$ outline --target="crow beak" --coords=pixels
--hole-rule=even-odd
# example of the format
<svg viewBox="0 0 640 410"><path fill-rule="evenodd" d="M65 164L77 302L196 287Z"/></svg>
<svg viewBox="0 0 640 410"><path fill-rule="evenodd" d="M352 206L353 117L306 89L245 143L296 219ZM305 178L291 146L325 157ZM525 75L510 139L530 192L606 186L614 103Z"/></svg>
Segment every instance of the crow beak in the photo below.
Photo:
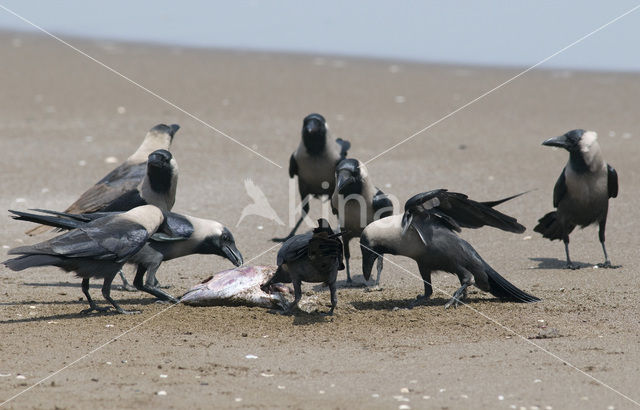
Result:
<svg viewBox="0 0 640 410"><path fill-rule="evenodd" d="M343 193L344 189L348 186L355 182L355 178L352 176L345 176L345 173L341 172L338 174L337 183L337 189L339 193Z"/></svg>
<svg viewBox="0 0 640 410"><path fill-rule="evenodd" d="M168 127L170 127L170 130L169 135L171 136L172 140L175 134L180 128L181 127L177 124L172 124Z"/></svg>
<svg viewBox="0 0 640 410"><path fill-rule="evenodd" d="M550 138L546 140L541 144L547 146L552 146L564 148L567 148L567 141L565 135L561 136Z"/></svg>
<svg viewBox="0 0 640 410"><path fill-rule="evenodd" d="M373 266L374 262L379 256L374 250L371 246L371 244L365 232L360 237L360 246L363 260L362 265L362 270L364 278L368 281L370 279Z"/></svg>
<svg viewBox="0 0 640 410"><path fill-rule="evenodd" d="M405 212L402 219L402 235L404 235L408 229L411 224L413 217L413 216L410 212Z"/></svg>
<svg viewBox="0 0 640 410"><path fill-rule="evenodd" d="M223 251L228 260L230 261L237 267L241 266L243 263L243 258L241 254L237 248L233 245L227 245L223 247Z"/></svg>

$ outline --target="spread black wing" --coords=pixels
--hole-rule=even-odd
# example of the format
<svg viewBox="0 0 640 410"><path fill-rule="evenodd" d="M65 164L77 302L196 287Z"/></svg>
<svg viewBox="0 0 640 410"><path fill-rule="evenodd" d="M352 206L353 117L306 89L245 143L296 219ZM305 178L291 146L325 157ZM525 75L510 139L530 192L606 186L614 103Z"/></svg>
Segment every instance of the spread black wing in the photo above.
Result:
<svg viewBox="0 0 640 410"><path fill-rule="evenodd" d="M450 192L444 189L440 189L418 194L408 200L405 204L405 214L402 221L404 230L414 220L436 218L451 230L458 231L462 228L479 228L483 226L490 226L510 232L519 233L524 232L526 228L518 223L516 219L500 212L482 203L471 200L465 194ZM419 225L414 225L419 230Z"/></svg>

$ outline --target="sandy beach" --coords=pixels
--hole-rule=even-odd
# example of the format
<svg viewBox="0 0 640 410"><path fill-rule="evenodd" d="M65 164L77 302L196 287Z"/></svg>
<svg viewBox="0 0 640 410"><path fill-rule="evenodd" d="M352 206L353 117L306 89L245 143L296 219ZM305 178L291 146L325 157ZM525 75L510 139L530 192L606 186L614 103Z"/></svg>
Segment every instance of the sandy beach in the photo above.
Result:
<svg viewBox="0 0 640 410"><path fill-rule="evenodd" d="M171 149L181 168L175 211L220 221L232 231L241 252L249 264L274 264L278 247L269 239L287 234L289 228L258 216L248 216L237 226L242 209L251 202L243 184L249 178L262 189L282 220L288 222L289 191L288 160L299 141L302 118L313 111L325 115L334 136L352 141L349 155L365 162L429 125L427 130L367 164L375 184L404 201L411 195L439 187L468 194L473 200L493 200L531 189L530 193L499 207L528 227L521 236L493 229L465 230L462 234L497 271L519 287L543 299L537 304L504 303L474 288L466 306L445 310L443 305L460 284L454 274L434 274L435 297L424 306L409 308L423 287L414 261L392 255L382 274L381 291L365 292L357 241L351 241L356 287L345 287L345 273L339 274L338 305L332 318L313 312L290 317L271 314L264 308L172 306L156 303L150 295L113 290L112 295L126 308L142 310L141 315L80 315L86 304L78 279L53 267L16 272L0 267L0 402L21 394L5 404L5 408L264 408L617 409L634 408L640 400L640 291L638 287L638 231L640 74L535 69L435 125L438 120L519 73L522 69L437 65L340 57L214 50L70 39L72 44L131 80L127 80L57 41L45 37L0 32L0 88L0 141L3 153L0 210L38 208L62 210L115 166L135 150L149 128L159 123L181 124ZM565 270L563 243L548 241L532 231L539 217L552 210L552 188L567 159L567 152L541 146L542 141L577 127L597 131L606 160L618 170L621 194L610 203L607 237L608 254L619 269L593 269L603 258L595 227L575 231L571 237L572 258L585 267L575 271ZM178 296L211 274L233 266L218 256L192 256L164 263L157 274L160 281L173 286L167 291ZM4 217L0 218L1 257L6 260L8 248L43 240L23 235L29 225ZM321 312L330 299L327 288L305 284L305 298L315 300ZM320 200L311 200L312 217L319 216ZM90 289L100 305L99 280ZM273 163L252 153L230 137L263 155ZM134 81L167 101L160 99L130 82Z"/></svg>

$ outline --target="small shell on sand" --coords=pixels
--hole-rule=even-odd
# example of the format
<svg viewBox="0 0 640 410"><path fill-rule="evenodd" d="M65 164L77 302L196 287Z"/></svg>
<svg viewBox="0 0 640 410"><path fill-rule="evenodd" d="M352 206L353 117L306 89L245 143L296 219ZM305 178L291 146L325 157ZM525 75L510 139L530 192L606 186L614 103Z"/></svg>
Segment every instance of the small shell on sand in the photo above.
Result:
<svg viewBox="0 0 640 410"><path fill-rule="evenodd" d="M105 158L104 162L108 164L113 164L118 162L118 160L117 158L113 156L110 156Z"/></svg>

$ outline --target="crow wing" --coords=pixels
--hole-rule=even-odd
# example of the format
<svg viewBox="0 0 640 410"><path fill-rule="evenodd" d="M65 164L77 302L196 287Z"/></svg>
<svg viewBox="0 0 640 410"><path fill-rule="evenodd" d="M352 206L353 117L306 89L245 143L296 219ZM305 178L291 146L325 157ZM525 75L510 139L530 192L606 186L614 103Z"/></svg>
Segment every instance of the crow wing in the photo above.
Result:
<svg viewBox="0 0 640 410"><path fill-rule="evenodd" d="M308 255L309 242L314 234L310 233L307 233L305 234L297 235L287 240L280 249L277 255L277 265L280 266L285 263L299 259Z"/></svg>
<svg viewBox="0 0 640 410"><path fill-rule="evenodd" d="M554 187L553 194L553 206L557 208L560 201L563 199L567 192L567 187L565 177L566 167L565 167L559 177Z"/></svg>
<svg viewBox="0 0 640 410"><path fill-rule="evenodd" d="M110 216L88 223L83 227L76 229L46 241L30 246L16 248L10 251L11 254L44 254L62 256L69 258L84 258L113 261L120 263L125 261L140 250L149 238L149 234L142 225L127 220L119 219L115 216Z"/></svg>
<svg viewBox="0 0 640 410"><path fill-rule="evenodd" d="M194 228L190 221L185 217L183 215L171 212L167 212L165 215L165 220L156 233L152 235L150 239L157 242L176 241L187 240L194 234Z"/></svg>
<svg viewBox="0 0 640 410"><path fill-rule="evenodd" d="M295 158L294 154L292 154L290 158L289 168L289 172L290 178L293 178L295 174L296 176L298 173L298 165Z"/></svg>
<svg viewBox="0 0 640 410"><path fill-rule="evenodd" d="M126 162L114 169L97 183L86 191L72 204L64 211L70 213L89 213L103 210L109 204L115 201L123 195L130 191L135 190L139 183L143 180L146 173L146 161L138 164L130 164Z"/></svg>
<svg viewBox="0 0 640 410"><path fill-rule="evenodd" d="M519 224L516 219L500 212L482 203L471 200L465 194L449 192L444 188L418 194L408 200L405 204L405 215L403 219L403 228L414 220L436 218L448 228L458 232L462 228L479 228L485 226L490 226L510 232L521 233L526 229L523 225ZM420 225L415 225L418 230Z"/></svg>
<svg viewBox="0 0 640 410"><path fill-rule="evenodd" d="M608 183L608 196L611 198L616 198L618 194L618 176L616 171L613 167L608 164L607 163Z"/></svg>

